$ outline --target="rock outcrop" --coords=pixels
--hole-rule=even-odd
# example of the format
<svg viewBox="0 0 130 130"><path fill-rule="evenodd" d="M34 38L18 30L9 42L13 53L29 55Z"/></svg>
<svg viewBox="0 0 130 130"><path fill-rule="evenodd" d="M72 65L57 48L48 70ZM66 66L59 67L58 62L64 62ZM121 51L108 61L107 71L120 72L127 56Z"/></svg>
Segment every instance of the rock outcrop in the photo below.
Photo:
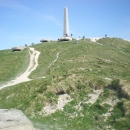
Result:
<svg viewBox="0 0 130 130"><path fill-rule="evenodd" d="M40 42L50 42L50 40L48 39L41 39Z"/></svg>
<svg viewBox="0 0 130 130"><path fill-rule="evenodd" d="M24 49L26 47L20 46L18 47L14 47L13 46L12 51L20 51Z"/></svg>
<svg viewBox="0 0 130 130"><path fill-rule="evenodd" d="M24 115L22 111L14 109L9 109L11 110L5 109L0 109L0 130L35 130L31 122L32 121L28 121L30 120Z"/></svg>

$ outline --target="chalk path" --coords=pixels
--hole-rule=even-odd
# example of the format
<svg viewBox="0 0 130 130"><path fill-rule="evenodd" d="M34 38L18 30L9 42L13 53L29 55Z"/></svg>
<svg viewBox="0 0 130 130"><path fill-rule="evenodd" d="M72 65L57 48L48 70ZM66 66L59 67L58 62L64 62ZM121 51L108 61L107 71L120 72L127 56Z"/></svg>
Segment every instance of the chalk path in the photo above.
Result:
<svg viewBox="0 0 130 130"><path fill-rule="evenodd" d="M9 81L7 84L0 86L0 90L6 87L12 86L20 83L32 80L33 79L30 79L28 78L32 71L33 71L37 68L38 64L38 60L40 53L41 52L37 51L33 48L29 48L30 50L29 49L30 58L30 62L28 67L25 72L18 77L17 77L13 80Z"/></svg>
<svg viewBox="0 0 130 130"><path fill-rule="evenodd" d="M56 56L56 59L47 67L50 68L53 64L54 66L54 63L58 60L59 56L59 51Z"/></svg>

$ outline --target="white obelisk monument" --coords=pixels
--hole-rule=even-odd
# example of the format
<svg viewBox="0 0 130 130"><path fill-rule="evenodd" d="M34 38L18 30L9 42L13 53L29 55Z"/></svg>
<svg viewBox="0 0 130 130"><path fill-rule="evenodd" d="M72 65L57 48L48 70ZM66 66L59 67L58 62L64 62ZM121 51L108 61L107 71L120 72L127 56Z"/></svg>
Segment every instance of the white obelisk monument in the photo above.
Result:
<svg viewBox="0 0 130 130"><path fill-rule="evenodd" d="M58 40L63 41L68 41L73 39L69 36L69 25L68 12L68 8L66 6L64 9L64 26L63 33L63 37Z"/></svg>
<svg viewBox="0 0 130 130"><path fill-rule="evenodd" d="M68 8L66 6L64 9L64 31L63 36L65 37L69 36L69 25L68 12Z"/></svg>

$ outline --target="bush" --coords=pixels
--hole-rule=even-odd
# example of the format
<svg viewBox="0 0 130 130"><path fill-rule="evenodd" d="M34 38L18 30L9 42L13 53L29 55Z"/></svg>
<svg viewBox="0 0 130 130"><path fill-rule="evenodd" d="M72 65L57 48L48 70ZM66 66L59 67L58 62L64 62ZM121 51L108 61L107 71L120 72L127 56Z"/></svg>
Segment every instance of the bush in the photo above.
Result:
<svg viewBox="0 0 130 130"><path fill-rule="evenodd" d="M118 79L114 79L113 81L112 79L111 85L114 89L118 89L119 88L120 80Z"/></svg>
<svg viewBox="0 0 130 130"><path fill-rule="evenodd" d="M91 80L89 83L89 86L95 90L102 89L105 85L104 81L103 81L99 79L98 80L94 79L95 80Z"/></svg>

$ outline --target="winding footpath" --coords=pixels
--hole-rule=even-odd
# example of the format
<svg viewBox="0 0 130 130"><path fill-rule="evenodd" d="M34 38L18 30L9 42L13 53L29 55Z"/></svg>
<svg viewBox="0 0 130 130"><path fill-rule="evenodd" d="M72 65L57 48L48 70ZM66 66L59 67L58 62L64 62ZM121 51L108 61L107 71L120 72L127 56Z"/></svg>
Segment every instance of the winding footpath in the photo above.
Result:
<svg viewBox="0 0 130 130"><path fill-rule="evenodd" d="M54 63L58 60L59 56L59 51L56 56L56 59L47 67L50 68L53 64L54 66Z"/></svg>
<svg viewBox="0 0 130 130"><path fill-rule="evenodd" d="M18 77L17 77L13 80L8 82L7 84L0 86L0 90L6 87L12 86L20 83L32 80L32 79L27 78L29 77L29 76L32 72L33 71L37 68L38 64L38 60L40 53L41 52L37 51L33 48L29 48L30 50L29 49L30 58L30 62L28 67L25 72Z"/></svg>

